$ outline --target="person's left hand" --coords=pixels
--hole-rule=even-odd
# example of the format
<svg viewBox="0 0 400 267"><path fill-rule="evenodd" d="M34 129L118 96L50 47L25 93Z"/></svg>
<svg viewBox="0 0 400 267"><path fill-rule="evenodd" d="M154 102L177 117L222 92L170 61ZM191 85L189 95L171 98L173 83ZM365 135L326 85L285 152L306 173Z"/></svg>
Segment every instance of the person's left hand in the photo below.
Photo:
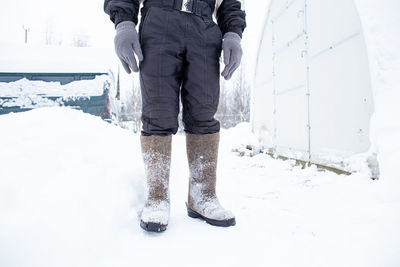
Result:
<svg viewBox="0 0 400 267"><path fill-rule="evenodd" d="M229 80L234 72L239 66L241 61L242 55L243 54L241 46L241 38L237 33L233 32L228 32L224 34L222 46L225 67L221 74L225 79L225 80Z"/></svg>

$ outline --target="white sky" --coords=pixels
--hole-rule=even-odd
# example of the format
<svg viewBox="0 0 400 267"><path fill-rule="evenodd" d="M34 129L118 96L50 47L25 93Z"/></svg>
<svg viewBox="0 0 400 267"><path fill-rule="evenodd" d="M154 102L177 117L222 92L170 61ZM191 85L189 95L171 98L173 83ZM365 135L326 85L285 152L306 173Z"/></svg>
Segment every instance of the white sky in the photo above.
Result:
<svg viewBox="0 0 400 267"><path fill-rule="evenodd" d="M103 11L103 0L34 0L21 0L17 1L13 0L2 0L2 7L0 11L0 43L24 43L24 31L22 27L24 24L31 29L28 36L28 42L32 44L43 44L47 25L53 25L53 31L58 34L58 37L66 40L70 40L73 34L82 34L90 36L90 44L94 46L109 47L113 45L114 28L108 17ZM253 48L257 44L256 37L265 16L268 0L245 0L245 7L247 15L248 26L244 42Z"/></svg>
<svg viewBox="0 0 400 267"><path fill-rule="evenodd" d="M103 0L38 0L21 0L17 1L13 0L2 0L2 6L0 10L0 37L1 35L0 43L24 43L24 31L22 26L26 25L31 29L28 40L30 44L43 44L47 24L51 23L55 32L67 39L71 39L72 34L84 34L90 36L90 43L95 46L107 47L112 46L114 31L113 25L109 20L107 15L103 11Z"/></svg>
<svg viewBox="0 0 400 267"><path fill-rule="evenodd" d="M263 26L265 22L270 0L242 0L244 3L244 8L246 12L246 18L247 26L244 32L243 37L242 44L244 51L242 63L243 61L246 65L245 68L247 73L252 77L254 73L257 54Z"/></svg>

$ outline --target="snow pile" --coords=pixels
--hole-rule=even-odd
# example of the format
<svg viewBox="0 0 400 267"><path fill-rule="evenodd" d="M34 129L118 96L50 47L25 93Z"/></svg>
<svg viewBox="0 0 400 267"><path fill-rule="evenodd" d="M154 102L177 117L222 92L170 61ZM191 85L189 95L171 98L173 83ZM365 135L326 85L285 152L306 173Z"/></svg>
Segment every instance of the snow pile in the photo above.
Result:
<svg viewBox="0 0 400 267"><path fill-rule="evenodd" d="M120 266L252 266L289 266L394 267L400 265L400 213L400 202L389 199L386 195L387 187L383 180L373 181L361 174L346 176L319 171L314 167L302 169L291 161L276 160L263 153L250 157L239 157L231 151L235 145L256 139L251 133L248 124L242 124L233 129L222 131L218 171L218 195L223 206L233 211L238 225L228 228L217 228L187 216L185 204L188 187L188 172L184 135L173 136L171 175L171 215L167 231L162 234L147 234L139 226L139 213L144 203L144 171L140 151L139 136L109 124L96 117L69 108L44 108L21 113L0 116L1 133L0 142L0 267Z"/></svg>

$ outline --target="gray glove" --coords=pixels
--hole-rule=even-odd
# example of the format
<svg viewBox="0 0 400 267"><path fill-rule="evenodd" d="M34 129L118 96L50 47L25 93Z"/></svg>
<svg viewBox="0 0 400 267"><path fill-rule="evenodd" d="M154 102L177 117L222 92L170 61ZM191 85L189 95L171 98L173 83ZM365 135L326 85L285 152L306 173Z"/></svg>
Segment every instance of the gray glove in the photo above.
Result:
<svg viewBox="0 0 400 267"><path fill-rule="evenodd" d="M138 34L135 28L135 24L131 21L124 21L117 24L116 29L116 35L114 41L115 46L115 50L117 55L121 61L122 65L128 74L132 72L130 71L138 72L139 70L134 54L134 52L137 56L139 61L143 61L143 57L140 45L139 40Z"/></svg>
<svg viewBox="0 0 400 267"><path fill-rule="evenodd" d="M230 79L234 71L239 67L241 60L243 52L242 53L241 42L241 37L236 33L232 32L228 32L224 34L222 46L224 57L224 61L225 67L221 74L225 79L226 80Z"/></svg>

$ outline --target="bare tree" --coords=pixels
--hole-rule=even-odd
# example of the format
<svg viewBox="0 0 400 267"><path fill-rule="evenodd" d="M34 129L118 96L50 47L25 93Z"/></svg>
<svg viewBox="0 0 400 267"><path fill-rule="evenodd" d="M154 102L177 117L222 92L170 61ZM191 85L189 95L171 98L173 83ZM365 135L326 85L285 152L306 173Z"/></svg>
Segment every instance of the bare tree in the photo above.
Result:
<svg viewBox="0 0 400 267"><path fill-rule="evenodd" d="M249 121L250 117L250 90L249 85L246 81L245 72L245 66L242 64L230 81L222 80L221 85L220 101L218 111L216 116L220 121L223 128L229 128L234 126L241 122L245 121Z"/></svg>
<svg viewBox="0 0 400 267"><path fill-rule="evenodd" d="M243 64L242 67L238 69L230 81L221 80L220 100L216 118L220 121L223 128L229 128L234 126L241 122L249 121L250 117L250 86L246 80L245 68ZM133 131L140 131L141 127L141 94L138 75L134 75L131 79L132 84L128 84L127 81L121 83L121 91L127 92L126 93L122 100L120 121L132 121L133 125ZM183 131L182 115L181 111L178 118L179 122L179 132ZM180 108L182 112L182 105Z"/></svg>
<svg viewBox="0 0 400 267"><path fill-rule="evenodd" d="M73 37L73 46L80 47L85 47L89 46L89 36L85 34L74 34Z"/></svg>

